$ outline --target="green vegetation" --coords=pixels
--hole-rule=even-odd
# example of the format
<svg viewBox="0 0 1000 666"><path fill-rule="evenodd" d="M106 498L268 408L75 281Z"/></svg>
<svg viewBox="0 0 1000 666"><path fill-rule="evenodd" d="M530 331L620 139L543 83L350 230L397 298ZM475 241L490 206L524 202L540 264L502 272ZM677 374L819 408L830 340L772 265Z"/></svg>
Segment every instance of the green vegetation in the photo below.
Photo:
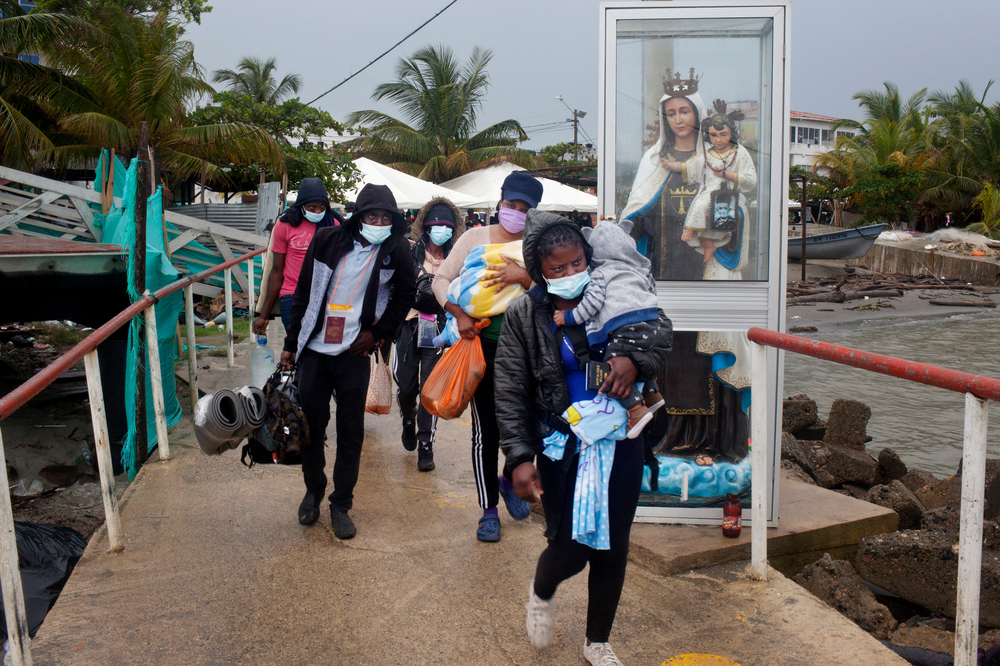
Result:
<svg viewBox="0 0 1000 666"><path fill-rule="evenodd" d="M396 81L379 85L372 96L375 101L388 100L399 105L403 120L374 110L357 111L348 116L348 124L359 126L363 136L351 146L358 154L428 181L439 183L478 169L509 161L525 167L535 167L534 155L516 146L528 138L518 120L504 120L477 132L476 121L488 88L487 67L493 52L476 47L466 64L462 66L449 48L428 46L399 61Z"/></svg>
<svg viewBox="0 0 1000 666"><path fill-rule="evenodd" d="M981 96L977 96L967 81L962 81L952 93L919 91L904 101L894 83L885 82L885 91L864 90L854 96L865 113L864 121L842 120L833 127L855 128L857 135L838 137L835 149L818 157L815 165L829 171L829 198L846 204L846 209L863 215L862 223L907 221L917 223L928 230L942 225L949 214L952 222L1000 238L1000 202L996 193L1000 183L1000 103L986 106L985 97L993 82L989 83Z"/></svg>
<svg viewBox="0 0 1000 666"><path fill-rule="evenodd" d="M238 340L242 340L250 335L250 320L243 318L234 318L232 331L238 336ZM222 344L224 344L224 332L220 332L218 326L215 326L207 328L196 324L195 329L195 334L196 338L210 336L220 336L223 340ZM180 327L182 341L186 340L187 330L185 325L181 324Z"/></svg>

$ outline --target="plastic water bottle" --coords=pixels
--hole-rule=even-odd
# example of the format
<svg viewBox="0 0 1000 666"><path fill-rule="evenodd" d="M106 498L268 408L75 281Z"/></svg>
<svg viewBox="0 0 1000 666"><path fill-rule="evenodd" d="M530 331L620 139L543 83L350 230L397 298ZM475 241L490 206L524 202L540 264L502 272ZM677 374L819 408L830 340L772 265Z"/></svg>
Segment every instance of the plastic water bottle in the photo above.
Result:
<svg viewBox="0 0 1000 666"><path fill-rule="evenodd" d="M268 345L266 336L257 336L257 343L251 351L251 359L252 385L262 389L268 378L272 375L275 370L276 365L273 349Z"/></svg>

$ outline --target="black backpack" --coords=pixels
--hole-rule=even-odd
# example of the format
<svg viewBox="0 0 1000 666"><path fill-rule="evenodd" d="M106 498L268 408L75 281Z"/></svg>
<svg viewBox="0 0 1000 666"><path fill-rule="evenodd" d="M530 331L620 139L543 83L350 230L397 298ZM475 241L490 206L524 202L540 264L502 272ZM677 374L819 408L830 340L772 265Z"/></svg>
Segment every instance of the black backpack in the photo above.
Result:
<svg viewBox="0 0 1000 666"><path fill-rule="evenodd" d="M267 381L263 389L266 415L265 423L249 437L241 452L241 462L249 468L257 463L266 464L274 463L292 465L301 463L301 447L309 443L309 430L305 415L300 405L297 369L290 371L282 371L280 366Z"/></svg>

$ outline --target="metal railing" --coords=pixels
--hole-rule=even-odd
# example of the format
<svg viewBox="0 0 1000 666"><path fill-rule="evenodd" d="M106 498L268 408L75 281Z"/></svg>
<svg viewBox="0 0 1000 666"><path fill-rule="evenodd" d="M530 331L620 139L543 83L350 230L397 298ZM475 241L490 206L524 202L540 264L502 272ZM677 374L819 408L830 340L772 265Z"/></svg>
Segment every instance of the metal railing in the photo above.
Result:
<svg viewBox="0 0 1000 666"><path fill-rule="evenodd" d="M767 441L765 413L767 372L766 347L780 349L965 394L965 414L962 471L962 479L954 666L975 666L977 662L978 634L981 578L988 411L988 401L1000 401L1000 380L803 338L759 328L751 328L747 333L752 345L752 412L751 416L752 442ZM754 447L752 454L752 512L753 526L766 524L765 483L766 447ZM766 530L751 529L751 574L756 579L763 579L766 572Z"/></svg>
<svg viewBox="0 0 1000 666"><path fill-rule="evenodd" d="M121 552L124 548L116 497L111 454L97 351L97 346L139 314L144 312L159 456L165 461L170 458L159 358L155 305L161 299L181 289L185 291L185 316L187 337L189 384L193 408L198 399L195 332L193 309L193 284L224 270L226 317L227 361L229 368L234 364L232 325L232 267L243 261L248 261L249 275L253 276L254 257L265 252L267 248L261 248L174 282L151 294L147 290L144 296L82 340L39 373L0 399L0 422L7 418L82 359L84 361L109 543L109 552ZM30 642L20 575L10 493L0 493L0 575L10 652L14 666L31 666ZM0 469L6 469L6 458L0 431ZM249 289L250 310L253 314L253 289Z"/></svg>

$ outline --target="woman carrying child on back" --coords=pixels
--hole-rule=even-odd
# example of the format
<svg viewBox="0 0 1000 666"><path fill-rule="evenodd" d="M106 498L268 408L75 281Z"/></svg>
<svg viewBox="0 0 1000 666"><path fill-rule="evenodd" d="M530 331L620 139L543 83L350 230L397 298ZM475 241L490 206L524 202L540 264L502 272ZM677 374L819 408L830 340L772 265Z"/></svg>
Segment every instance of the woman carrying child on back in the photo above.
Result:
<svg viewBox="0 0 1000 666"><path fill-rule="evenodd" d="M621 664L608 642L624 582L631 526L639 499L644 453L643 437L615 442L606 491L607 548L587 545L573 538L575 494L582 456L578 452L578 439L562 416L573 404L596 399L598 392L589 390L580 357L597 351L589 349L582 326L558 326L554 320L556 310L572 311L580 304L593 251L576 224L554 214L531 211L523 248L526 267L536 285L507 308L496 358L496 406L506 467L518 497L534 502L543 501L548 547L541 553L529 592L526 626L530 641L537 649L547 646L553 635L552 600L558 585L590 565L586 639L582 652L589 663L602 666ZM672 340L669 322L662 314L657 326L651 326L646 340L626 354L607 357L611 369L600 390L613 398L624 399L631 393L637 375L656 377L662 369ZM540 454L555 433L565 437L565 448L557 460ZM609 290L607 300L618 298Z"/></svg>

